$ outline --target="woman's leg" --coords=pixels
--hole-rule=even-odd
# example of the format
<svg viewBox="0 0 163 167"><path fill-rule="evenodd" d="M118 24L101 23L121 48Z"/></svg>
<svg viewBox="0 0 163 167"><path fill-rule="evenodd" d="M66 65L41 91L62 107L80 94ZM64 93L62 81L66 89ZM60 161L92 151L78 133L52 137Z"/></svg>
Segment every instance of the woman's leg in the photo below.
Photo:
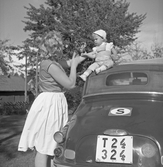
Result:
<svg viewBox="0 0 163 167"><path fill-rule="evenodd" d="M57 167L54 163L54 161L52 157L51 159L51 167Z"/></svg>
<svg viewBox="0 0 163 167"><path fill-rule="evenodd" d="M38 152L36 152L35 161L35 167L51 167L51 160L49 156L44 154L42 154Z"/></svg>

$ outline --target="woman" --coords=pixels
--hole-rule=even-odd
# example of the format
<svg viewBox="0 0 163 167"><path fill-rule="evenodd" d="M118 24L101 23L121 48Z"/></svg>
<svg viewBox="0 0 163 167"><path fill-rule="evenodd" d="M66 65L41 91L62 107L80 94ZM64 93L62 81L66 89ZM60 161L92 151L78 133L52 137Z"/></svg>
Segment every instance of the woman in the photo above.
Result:
<svg viewBox="0 0 163 167"><path fill-rule="evenodd" d="M64 89L70 89L74 88L76 81L76 69L78 65L83 59L74 53L72 59L66 63L70 68L70 74L71 75L67 76L62 66L52 59L58 54L62 54L63 43L62 42L60 32L52 31L47 34L42 38L40 46L41 54L44 59L40 65L40 69L39 80L40 78L39 88L41 93L39 94L33 103L27 117L21 136L19 143L18 150L21 151L27 151L28 148L36 150L35 163L35 167L46 167L50 166L50 159L54 154L54 150L56 146L56 143L53 138L54 133L59 130L67 123L68 117L68 111L67 102L64 93Z"/></svg>

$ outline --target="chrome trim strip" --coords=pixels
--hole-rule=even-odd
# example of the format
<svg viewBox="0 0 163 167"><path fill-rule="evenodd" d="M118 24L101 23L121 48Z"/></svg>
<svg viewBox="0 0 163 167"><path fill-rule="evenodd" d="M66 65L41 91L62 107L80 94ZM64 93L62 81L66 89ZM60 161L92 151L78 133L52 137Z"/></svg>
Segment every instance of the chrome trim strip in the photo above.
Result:
<svg viewBox="0 0 163 167"><path fill-rule="evenodd" d="M83 97L87 97L101 95L105 95L109 94L107 95L112 94L133 94L133 93L137 94L141 93L139 94L151 94L156 95L154 94L158 95L156 94L161 95L163 95L163 92L140 92L132 91L134 92L129 92L123 91L125 92L106 92L108 93L105 92L93 94L88 95L84 95Z"/></svg>

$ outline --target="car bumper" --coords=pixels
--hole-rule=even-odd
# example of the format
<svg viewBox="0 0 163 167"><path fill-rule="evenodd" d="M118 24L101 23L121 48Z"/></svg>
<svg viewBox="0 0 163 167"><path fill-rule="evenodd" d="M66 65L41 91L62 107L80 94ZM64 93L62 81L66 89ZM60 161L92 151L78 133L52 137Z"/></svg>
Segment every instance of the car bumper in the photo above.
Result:
<svg viewBox="0 0 163 167"><path fill-rule="evenodd" d="M90 167L90 164L86 165L65 165L57 164L53 164L54 167Z"/></svg>

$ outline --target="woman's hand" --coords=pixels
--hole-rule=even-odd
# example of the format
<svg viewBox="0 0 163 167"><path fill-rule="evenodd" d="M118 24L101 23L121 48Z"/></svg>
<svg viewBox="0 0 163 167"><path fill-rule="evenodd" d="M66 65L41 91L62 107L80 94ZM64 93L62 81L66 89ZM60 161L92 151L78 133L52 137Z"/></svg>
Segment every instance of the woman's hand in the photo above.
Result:
<svg viewBox="0 0 163 167"><path fill-rule="evenodd" d="M78 54L74 52L72 59L70 59L66 61L68 66L71 67L73 59L75 59L75 61L79 62L76 64L79 64L87 58L85 57L79 56Z"/></svg>
<svg viewBox="0 0 163 167"><path fill-rule="evenodd" d="M76 52L74 52L72 57L71 64L72 65L76 65L77 67L79 63L80 64L84 59L81 59L81 55L80 57Z"/></svg>

